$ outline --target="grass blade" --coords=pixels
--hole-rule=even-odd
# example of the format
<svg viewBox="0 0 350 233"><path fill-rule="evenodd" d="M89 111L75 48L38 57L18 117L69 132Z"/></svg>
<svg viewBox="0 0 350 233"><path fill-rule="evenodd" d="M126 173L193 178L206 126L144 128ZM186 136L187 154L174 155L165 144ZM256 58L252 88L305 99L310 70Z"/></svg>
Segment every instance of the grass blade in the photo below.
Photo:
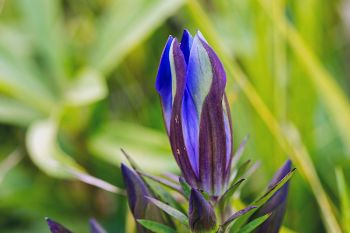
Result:
<svg viewBox="0 0 350 233"><path fill-rule="evenodd" d="M249 233L256 229L259 226L267 220L270 216L270 214L266 214L266 215L260 217L256 219L255 219L246 225L241 229L240 229L238 233Z"/></svg>
<svg viewBox="0 0 350 233"><path fill-rule="evenodd" d="M186 226L188 226L188 217L180 211L158 200L151 197L147 197L148 200L162 210L171 216L178 220L183 224Z"/></svg>
<svg viewBox="0 0 350 233"><path fill-rule="evenodd" d="M99 33L99 37L96 41L95 49L91 55L91 66L106 73L108 73L115 65L119 63L124 56L133 48L141 42L154 31L156 27L180 8L184 2L183 0L137 0L124 2L116 1L116 5L112 6L108 16L100 21L102 26Z"/></svg>
<svg viewBox="0 0 350 233"><path fill-rule="evenodd" d="M344 145L347 149L347 155L350 156L350 124L347 123L350 122L350 104L346 95L342 89L337 83L335 78L327 71L313 52L291 24L280 14L270 14L270 11L265 0L259 0L259 2L266 13L271 19L273 24L282 36L287 40L293 51L299 59L299 60L309 74L305 77L309 77L315 88L322 99L327 109L331 119L334 123L338 130Z"/></svg>
<svg viewBox="0 0 350 233"><path fill-rule="evenodd" d="M152 221L143 219L139 219L136 221L146 228L154 232L155 233L175 233L177 232L173 229L165 225L161 224L157 222Z"/></svg>
<svg viewBox="0 0 350 233"><path fill-rule="evenodd" d="M340 198L341 206L342 226L343 226L344 233L350 233L350 199L348 187L347 187L344 174L341 168L336 168L336 178L338 185L339 194Z"/></svg>

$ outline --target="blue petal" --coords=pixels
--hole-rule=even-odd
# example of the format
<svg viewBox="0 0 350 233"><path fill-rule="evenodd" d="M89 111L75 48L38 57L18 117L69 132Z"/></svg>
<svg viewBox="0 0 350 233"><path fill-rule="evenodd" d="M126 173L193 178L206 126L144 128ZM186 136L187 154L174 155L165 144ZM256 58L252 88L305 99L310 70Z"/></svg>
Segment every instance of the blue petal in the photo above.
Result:
<svg viewBox="0 0 350 233"><path fill-rule="evenodd" d="M231 153L231 135L230 122L226 104L224 106L224 91L226 83L226 75L223 66L215 53L206 42L202 35L198 32L194 38L191 48L188 64L186 78L186 91L184 95L183 104L182 117L184 138L189 158L192 164L200 178L201 188L213 195L220 195L228 176L226 170Z"/></svg>
<svg viewBox="0 0 350 233"><path fill-rule="evenodd" d="M156 79L156 89L158 92L161 98L161 102L163 111L163 115L168 133L169 133L172 108L173 94L174 96L173 89L173 83L170 63L169 56L170 49L173 41L173 39L170 35L162 54L159 67L158 69L158 73Z"/></svg>
<svg viewBox="0 0 350 233"><path fill-rule="evenodd" d="M183 35L181 41L180 48L182 51L183 52L186 63L187 64L188 64L190 53L190 52L192 45L193 40L192 36L189 31L185 29L183 33Z"/></svg>
<svg viewBox="0 0 350 233"><path fill-rule="evenodd" d="M182 126L183 134L188 155L191 165L197 177L199 176L199 139L199 123L198 114L191 96L187 88L185 91L182 106Z"/></svg>
<svg viewBox="0 0 350 233"><path fill-rule="evenodd" d="M195 108L190 108L189 111L183 111L183 107L186 90L186 64L183 53L178 42L175 38L171 46L170 57L170 64L173 77L176 77L176 83L172 85L176 88L173 103L172 115L170 127L170 140L174 156L178 164L181 169L182 173L186 180L192 187L196 187L197 182L197 178L195 170L195 165L191 162L193 157L188 153L192 153L192 145L185 142L185 138L191 138L191 134L185 134L183 129L187 127L188 122L182 120L194 115L190 112ZM185 118L184 118L183 114L186 114ZM194 116L197 116L195 111Z"/></svg>
<svg viewBox="0 0 350 233"><path fill-rule="evenodd" d="M197 176L199 175L199 121L202 107L204 100L210 89L212 78L212 74L210 60L206 51L202 45L202 43L197 34L193 40L193 41L189 57L186 78L186 86L182 106L182 125L185 143L189 159L194 170ZM183 41L187 37L187 33L184 33Z"/></svg>
<svg viewBox="0 0 350 233"><path fill-rule="evenodd" d="M213 73L211 64L210 59L206 50L204 47L202 41L197 33L193 40L193 41L189 58L186 77L186 86L191 96L191 100L193 100L198 116L200 116L203 103L205 99L209 92L213 79Z"/></svg>

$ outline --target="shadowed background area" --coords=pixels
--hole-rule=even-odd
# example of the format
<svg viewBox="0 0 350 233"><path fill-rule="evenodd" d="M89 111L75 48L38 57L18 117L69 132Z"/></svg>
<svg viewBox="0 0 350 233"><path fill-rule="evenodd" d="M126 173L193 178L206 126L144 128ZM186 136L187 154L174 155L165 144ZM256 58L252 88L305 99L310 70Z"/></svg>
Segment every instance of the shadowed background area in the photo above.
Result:
<svg viewBox="0 0 350 233"><path fill-rule="evenodd" d="M115 193L124 187L121 177L120 162L125 160L119 148L125 149L144 170L157 174L172 172L178 173L164 128L159 98L154 86L160 56L169 34L180 38L185 27L195 34L199 29L217 53L225 66L228 81L226 90L231 108L235 149L247 134L249 138L242 160L260 161L260 167L251 177L242 191L241 198L243 202L248 202L261 193L276 170L290 157L298 173L292 178L283 233L340 232L350 233L350 212L349 183L345 182L350 176L350 62L350 0L322 1L318 0L109 0L0 0L0 233L34 233L49 232L43 217L50 216L76 232L87 232L87 220L94 215L110 233L131 232L134 227L125 196Z"/></svg>

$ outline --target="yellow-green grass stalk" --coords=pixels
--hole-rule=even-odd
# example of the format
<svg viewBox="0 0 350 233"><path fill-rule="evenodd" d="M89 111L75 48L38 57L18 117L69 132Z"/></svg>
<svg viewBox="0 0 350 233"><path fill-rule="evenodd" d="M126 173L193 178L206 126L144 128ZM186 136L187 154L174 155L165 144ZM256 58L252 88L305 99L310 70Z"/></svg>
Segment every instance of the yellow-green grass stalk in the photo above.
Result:
<svg viewBox="0 0 350 233"><path fill-rule="evenodd" d="M347 150L347 155L350 156L350 106L349 101L346 95L329 72L324 67L316 56L291 24L287 21L283 15L276 15L270 13L266 0L258 0L265 12L271 19L273 24L282 36L285 38L302 65L308 73L308 76L318 92L329 114L331 119L337 128L343 142L343 143Z"/></svg>

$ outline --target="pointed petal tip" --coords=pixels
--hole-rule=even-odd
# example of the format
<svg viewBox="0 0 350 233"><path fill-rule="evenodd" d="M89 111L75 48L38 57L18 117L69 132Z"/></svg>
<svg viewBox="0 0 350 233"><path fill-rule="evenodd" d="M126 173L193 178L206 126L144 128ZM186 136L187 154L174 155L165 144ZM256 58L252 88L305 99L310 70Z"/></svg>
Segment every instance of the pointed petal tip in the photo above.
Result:
<svg viewBox="0 0 350 233"><path fill-rule="evenodd" d="M289 158L285 163L284 167L285 166L286 166L290 167L288 168L291 169L292 163L292 162Z"/></svg>
<svg viewBox="0 0 350 233"><path fill-rule="evenodd" d="M195 37L198 37L202 43L204 43L208 45L209 45L203 34L202 34L200 30L197 30Z"/></svg>
<svg viewBox="0 0 350 233"><path fill-rule="evenodd" d="M121 165L121 171L123 176L128 176L131 171L131 170L128 166L123 163Z"/></svg>
<svg viewBox="0 0 350 233"><path fill-rule="evenodd" d="M186 63L187 65L188 63L188 62L192 45L193 39L193 38L190 32L186 29L184 29L183 34L181 40L180 47L185 59Z"/></svg>
<svg viewBox="0 0 350 233"><path fill-rule="evenodd" d="M189 30L185 28L183 31L182 38L181 42L185 37L192 37L192 36Z"/></svg>
<svg viewBox="0 0 350 233"><path fill-rule="evenodd" d="M45 217L45 219L48 225L51 232L54 233L70 233L72 232L59 223L47 217Z"/></svg>
<svg viewBox="0 0 350 233"><path fill-rule="evenodd" d="M167 80L171 74L170 75L169 54L169 50L174 39L175 38L170 35L168 38L163 50L161 57L155 84L155 87L157 91L160 95L164 95L163 91L165 91L162 89L166 88L167 82L170 80Z"/></svg>

